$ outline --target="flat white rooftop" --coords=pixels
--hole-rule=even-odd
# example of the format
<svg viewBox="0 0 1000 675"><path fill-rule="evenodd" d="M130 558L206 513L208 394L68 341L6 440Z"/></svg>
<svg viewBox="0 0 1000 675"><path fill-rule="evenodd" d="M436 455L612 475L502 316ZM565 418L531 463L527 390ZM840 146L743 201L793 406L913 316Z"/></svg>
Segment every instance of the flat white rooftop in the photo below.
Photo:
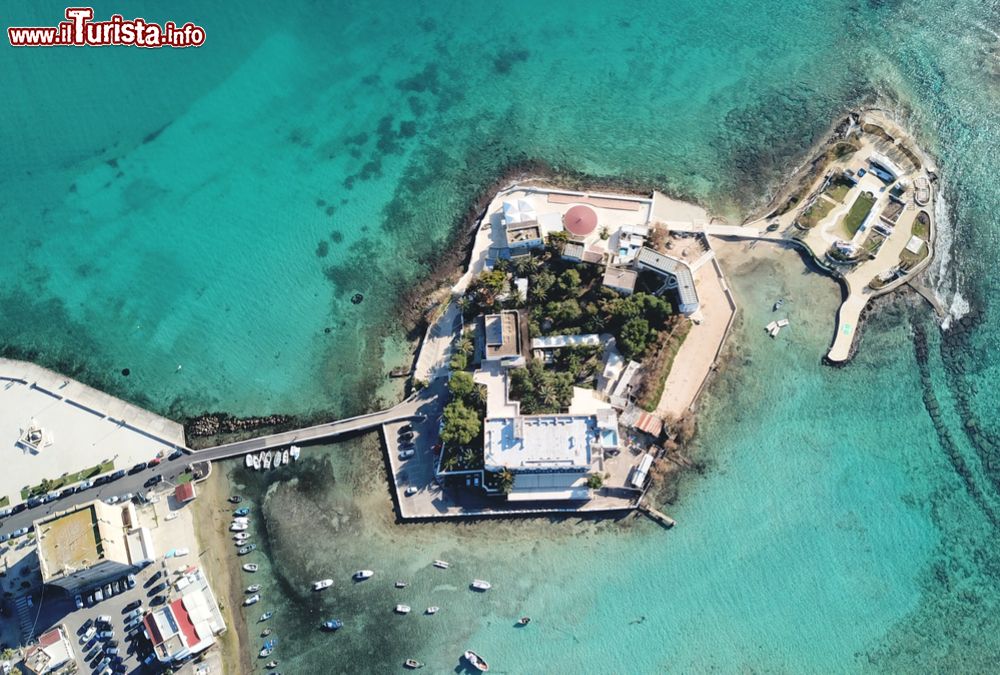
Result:
<svg viewBox="0 0 1000 675"><path fill-rule="evenodd" d="M584 471L590 467L592 443L596 437L596 423L594 417L577 415L539 415L508 418L486 418L484 426L484 457L486 469L493 470L507 468L513 471L550 470L569 470Z"/></svg>
<svg viewBox="0 0 1000 675"><path fill-rule="evenodd" d="M532 338L532 349L551 349L575 346L601 346L601 341L600 336L596 334L586 334L582 335L557 335Z"/></svg>

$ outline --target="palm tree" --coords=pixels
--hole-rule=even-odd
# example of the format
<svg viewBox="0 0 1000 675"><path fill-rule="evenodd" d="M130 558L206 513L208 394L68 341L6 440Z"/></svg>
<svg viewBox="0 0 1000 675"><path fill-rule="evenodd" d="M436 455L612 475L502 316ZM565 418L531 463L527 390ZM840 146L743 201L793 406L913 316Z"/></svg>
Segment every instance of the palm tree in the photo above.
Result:
<svg viewBox="0 0 1000 675"><path fill-rule="evenodd" d="M499 483L500 489L503 494L508 494L512 491L514 482L514 475L508 468L504 468L499 475Z"/></svg>
<svg viewBox="0 0 1000 675"><path fill-rule="evenodd" d="M518 257L514 264L514 269L518 276L529 276L538 270L539 266L538 260L533 256L529 256Z"/></svg>
<svg viewBox="0 0 1000 675"><path fill-rule="evenodd" d="M455 346L456 351L465 355L468 356L472 354L474 350L474 344L471 338L467 336L463 336L460 340L458 340Z"/></svg>
<svg viewBox="0 0 1000 675"><path fill-rule="evenodd" d="M475 451L471 448L466 448L463 452L461 457L463 465L467 468L471 466L475 459Z"/></svg>
<svg viewBox="0 0 1000 675"><path fill-rule="evenodd" d="M543 404L544 405L549 408L557 408L560 403L558 393L554 384L549 381L544 381L539 387L538 394Z"/></svg>
<svg viewBox="0 0 1000 675"><path fill-rule="evenodd" d="M442 468L447 471L454 470L458 465L459 461L457 456L453 455L450 455L442 461Z"/></svg>

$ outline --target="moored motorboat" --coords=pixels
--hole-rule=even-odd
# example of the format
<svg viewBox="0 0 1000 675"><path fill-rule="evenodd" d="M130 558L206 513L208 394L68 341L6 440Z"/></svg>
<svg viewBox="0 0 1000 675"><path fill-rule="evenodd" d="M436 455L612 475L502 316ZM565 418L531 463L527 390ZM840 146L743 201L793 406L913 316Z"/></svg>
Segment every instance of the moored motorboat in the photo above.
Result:
<svg viewBox="0 0 1000 675"><path fill-rule="evenodd" d="M291 445L289 449L289 453L292 460L296 460L299 458L301 449L295 445Z"/></svg>
<svg viewBox="0 0 1000 675"><path fill-rule="evenodd" d="M414 659L406 659L404 662L404 667L411 669L418 669L423 667L423 663Z"/></svg>
<svg viewBox="0 0 1000 675"><path fill-rule="evenodd" d="M408 584L407 583L406 581L401 580L397 580L395 583L395 588L399 589L406 588Z"/></svg>
<svg viewBox="0 0 1000 675"><path fill-rule="evenodd" d="M410 606L403 604L396 604L394 612L401 614L408 614L411 610Z"/></svg>
<svg viewBox="0 0 1000 675"><path fill-rule="evenodd" d="M282 454L282 463L286 465L290 464L290 454L288 449L285 449Z"/></svg>
<svg viewBox="0 0 1000 675"><path fill-rule="evenodd" d="M250 511L249 507L242 507L234 510L234 517L244 517L248 515Z"/></svg>
<svg viewBox="0 0 1000 675"><path fill-rule="evenodd" d="M254 584L249 586L245 589L246 594L247 593L255 593L259 591L262 585L258 584Z"/></svg>
<svg viewBox="0 0 1000 675"><path fill-rule="evenodd" d="M241 566L244 571L253 573L258 571L259 567L257 563L249 563Z"/></svg>
<svg viewBox="0 0 1000 675"><path fill-rule="evenodd" d="M463 655L464 658L472 667L481 672L486 672L489 670L489 666L486 661L472 650L466 650Z"/></svg>
<svg viewBox="0 0 1000 675"><path fill-rule="evenodd" d="M265 658L269 656L273 653L276 644L276 640L272 639L269 639L265 641L263 648L262 648L259 653L260 658Z"/></svg>
<svg viewBox="0 0 1000 675"><path fill-rule="evenodd" d="M237 504L241 502L243 498L239 495L233 495L228 498L229 503Z"/></svg>
<svg viewBox="0 0 1000 675"><path fill-rule="evenodd" d="M328 578L313 583L313 591L319 591L328 588L333 585L333 580Z"/></svg>
<svg viewBox="0 0 1000 675"><path fill-rule="evenodd" d="M246 555L256 550L256 544L250 544L241 547L238 551L239 556Z"/></svg>
<svg viewBox="0 0 1000 675"><path fill-rule="evenodd" d="M782 307L784 303L784 299L783 298L779 298L774 304L772 310L772 311L776 311Z"/></svg>
<svg viewBox="0 0 1000 675"><path fill-rule="evenodd" d="M274 455L273 462L273 468L277 468L281 465L282 459L282 454L280 451L276 451Z"/></svg>
<svg viewBox="0 0 1000 675"><path fill-rule="evenodd" d="M239 532L232 537L236 541L240 541L248 539L251 535L244 531L243 532Z"/></svg>
<svg viewBox="0 0 1000 675"><path fill-rule="evenodd" d="M471 588L478 591L486 591L491 589L491 584L487 581L478 579L474 579L471 584Z"/></svg>
<svg viewBox="0 0 1000 675"><path fill-rule="evenodd" d="M335 631L339 629L343 626L343 622L338 619L330 619L322 623L322 628L327 631Z"/></svg>
<svg viewBox="0 0 1000 675"><path fill-rule="evenodd" d="M258 454L253 456L253 466L254 470L260 470L262 463L262 454Z"/></svg>
<svg viewBox="0 0 1000 675"><path fill-rule="evenodd" d="M265 664L265 668L271 669L275 668L279 665L277 660L272 660Z"/></svg>
<svg viewBox="0 0 1000 675"><path fill-rule="evenodd" d="M253 463L252 457L250 454L246 454L248 455L245 455L245 465L247 468L251 468Z"/></svg>
<svg viewBox="0 0 1000 675"><path fill-rule="evenodd" d="M425 614L429 615L433 615L437 613L439 611L439 607L435 606L430 606L425 610Z"/></svg>
<svg viewBox="0 0 1000 675"><path fill-rule="evenodd" d="M254 604L260 601L260 595L256 593L246 598L243 602L244 606L249 606Z"/></svg>
<svg viewBox="0 0 1000 675"><path fill-rule="evenodd" d="M519 619L518 624L521 626L525 626L529 624L531 620L530 617L523 617Z"/></svg>
<svg viewBox="0 0 1000 675"><path fill-rule="evenodd" d="M273 455L272 451L268 450L264 454L262 462L263 469L268 470L271 468Z"/></svg>
<svg viewBox="0 0 1000 675"><path fill-rule="evenodd" d="M375 573L371 570L357 570L353 576L354 581L363 581L371 578Z"/></svg>
<svg viewBox="0 0 1000 675"><path fill-rule="evenodd" d="M260 617L258 621L263 622L268 620L273 617L274 613L273 609L268 611L264 612Z"/></svg>
<svg viewBox="0 0 1000 675"><path fill-rule="evenodd" d="M272 628L265 628L261 633L261 638L269 636L272 632Z"/></svg>
<svg viewBox="0 0 1000 675"><path fill-rule="evenodd" d="M447 569L450 567L450 563L446 561L442 560L435 560L432 566L442 569Z"/></svg>
<svg viewBox="0 0 1000 675"><path fill-rule="evenodd" d="M230 527L230 531L236 532L240 532L244 531L249 528L247 523L233 522Z"/></svg>

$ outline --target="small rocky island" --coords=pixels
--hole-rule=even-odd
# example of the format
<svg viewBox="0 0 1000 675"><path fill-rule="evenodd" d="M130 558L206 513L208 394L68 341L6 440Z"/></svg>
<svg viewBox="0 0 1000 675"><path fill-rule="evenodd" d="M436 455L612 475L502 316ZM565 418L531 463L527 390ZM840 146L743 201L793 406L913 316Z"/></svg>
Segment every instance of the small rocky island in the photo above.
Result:
<svg viewBox="0 0 1000 675"><path fill-rule="evenodd" d="M696 206L660 194L636 195L568 190L539 181L521 181L498 191L477 226L469 264L433 315L414 368L415 386L441 388L440 440L424 486L402 469L408 445L406 428L388 445L398 488L411 487L398 495L402 517L477 515L496 512L613 511L638 507L652 477L686 461L677 449L690 434L692 409L720 356L738 308L713 247L713 239L745 240L799 247L842 284L844 296L828 361L841 364L849 359L861 314L871 299L911 281L931 260L933 241L932 165L902 130L876 112L852 113L819 147L812 160L796 173L762 216L734 226ZM775 321L766 329L775 336L788 321Z"/></svg>

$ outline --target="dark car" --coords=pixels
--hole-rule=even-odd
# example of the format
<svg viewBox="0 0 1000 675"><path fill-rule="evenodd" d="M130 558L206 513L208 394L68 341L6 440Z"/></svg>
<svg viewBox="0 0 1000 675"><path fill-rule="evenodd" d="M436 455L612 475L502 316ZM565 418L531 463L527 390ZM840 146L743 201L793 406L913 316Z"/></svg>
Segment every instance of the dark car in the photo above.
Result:
<svg viewBox="0 0 1000 675"><path fill-rule="evenodd" d="M93 485L98 486L103 485L109 483L112 479L110 475L102 475L93 480Z"/></svg>
<svg viewBox="0 0 1000 675"><path fill-rule="evenodd" d="M152 574L143 585L147 588L155 583L163 574L162 570L159 570Z"/></svg>
<svg viewBox="0 0 1000 675"><path fill-rule="evenodd" d="M30 508L35 508L43 503L42 497L32 497L27 500L27 506Z"/></svg>
<svg viewBox="0 0 1000 675"><path fill-rule="evenodd" d="M135 474L145 470L146 466L145 462L140 462L130 468L128 472L131 476L131 474Z"/></svg>
<svg viewBox="0 0 1000 675"><path fill-rule="evenodd" d="M26 503L22 502L12 507L11 511L11 515L14 515L23 511L28 508Z"/></svg>
<svg viewBox="0 0 1000 675"><path fill-rule="evenodd" d="M77 491L75 487L71 487L63 490L59 493L58 498L60 499L73 494Z"/></svg>
<svg viewBox="0 0 1000 675"><path fill-rule="evenodd" d="M408 441L412 440L414 436L413 432L404 432L399 434L399 439L402 441Z"/></svg>
<svg viewBox="0 0 1000 675"><path fill-rule="evenodd" d="M163 595L158 595L152 598L150 602L150 606L157 606L165 603L167 598Z"/></svg>
<svg viewBox="0 0 1000 675"><path fill-rule="evenodd" d="M163 481L163 475L154 475L145 481L144 487L149 488L154 486L158 484Z"/></svg>
<svg viewBox="0 0 1000 675"><path fill-rule="evenodd" d="M137 599L129 603L123 608L122 613L124 614L136 609L140 607L143 601Z"/></svg>
<svg viewBox="0 0 1000 675"><path fill-rule="evenodd" d="M178 449L171 453L168 457L168 461L172 461L175 460L179 458L184 454L183 451Z"/></svg>
<svg viewBox="0 0 1000 675"><path fill-rule="evenodd" d="M155 586L148 591L148 595L151 596L161 592L167 589L167 585L165 582L161 582L161 583Z"/></svg>
<svg viewBox="0 0 1000 675"><path fill-rule="evenodd" d="M78 630L77 633L81 635L94 625L94 618L88 618L81 626Z"/></svg>
<svg viewBox="0 0 1000 675"><path fill-rule="evenodd" d="M115 472L110 475L110 480L117 480L123 477L127 474L126 470L122 469Z"/></svg>

